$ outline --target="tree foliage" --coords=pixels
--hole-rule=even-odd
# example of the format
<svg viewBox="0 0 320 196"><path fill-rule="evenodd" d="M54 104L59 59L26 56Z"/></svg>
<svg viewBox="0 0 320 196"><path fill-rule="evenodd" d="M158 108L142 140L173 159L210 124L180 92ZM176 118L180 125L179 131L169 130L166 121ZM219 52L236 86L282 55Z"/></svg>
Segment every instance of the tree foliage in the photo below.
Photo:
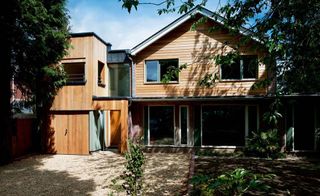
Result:
<svg viewBox="0 0 320 196"><path fill-rule="evenodd" d="M231 33L238 33L242 27L246 27L249 34L257 39L262 43L261 46L268 51L269 55L263 60L268 61L272 60L277 63L273 70L277 79L279 92L284 94L295 93L312 93L320 91L320 1L316 0L230 0L217 11L225 18L224 25ZM172 12L185 13L198 4L205 5L207 0L187 0L181 1L169 0L165 0L155 5L159 6L158 13L160 14ZM130 12L132 5L136 10L139 4L147 4L138 0L122 0L124 7ZM264 83L269 85L269 82Z"/></svg>
<svg viewBox="0 0 320 196"><path fill-rule="evenodd" d="M2 14L0 18L1 32L1 43L3 43L1 50L1 64L4 71L0 73L4 81L2 84L1 93L3 100L1 103L5 118L1 119L4 126L1 132L1 143L2 147L12 145L8 141L11 131L10 127L12 115L12 106L10 102L11 94L11 90L10 82L14 79L15 84L22 92L29 105L33 105L38 118L38 130L43 124L42 123L47 116L54 96L59 88L65 83L65 75L63 69L57 64L66 53L68 46L68 38L69 34L68 29L68 19L67 11L65 7L65 0L13 0L6 3L1 9ZM10 146L5 149L1 148L1 156L5 160L9 160Z"/></svg>

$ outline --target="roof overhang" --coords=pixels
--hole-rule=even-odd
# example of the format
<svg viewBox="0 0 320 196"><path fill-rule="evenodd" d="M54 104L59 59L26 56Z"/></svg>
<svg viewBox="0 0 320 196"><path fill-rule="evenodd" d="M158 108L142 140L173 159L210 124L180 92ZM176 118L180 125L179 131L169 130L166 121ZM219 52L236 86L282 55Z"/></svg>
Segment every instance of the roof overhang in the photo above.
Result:
<svg viewBox="0 0 320 196"><path fill-rule="evenodd" d="M196 6L188 12L177 19L168 25L151 36L136 46L131 49L131 55L135 55L150 45L182 24L197 14L199 14L208 18L222 25L224 25L225 18L224 18L218 14L207 9L201 6ZM252 33L250 30L243 27L241 27L239 33L246 36L250 36ZM258 39L251 36L253 40L260 42Z"/></svg>
<svg viewBox="0 0 320 196"><path fill-rule="evenodd" d="M134 102L148 102L175 101L196 101L200 102L205 101L247 101L252 100L250 101L257 100L266 100L275 98L272 96L251 96L247 95L249 96L207 96L197 97L193 96L187 97L189 96L183 97L184 96L174 97L133 97L130 99Z"/></svg>

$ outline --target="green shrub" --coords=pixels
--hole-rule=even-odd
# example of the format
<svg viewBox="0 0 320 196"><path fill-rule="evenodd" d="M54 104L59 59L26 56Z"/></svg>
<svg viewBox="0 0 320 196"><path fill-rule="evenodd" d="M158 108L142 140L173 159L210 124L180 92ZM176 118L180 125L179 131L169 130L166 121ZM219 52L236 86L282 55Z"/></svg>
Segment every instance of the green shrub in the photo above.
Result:
<svg viewBox="0 0 320 196"><path fill-rule="evenodd" d="M253 132L253 136L247 140L247 144L245 148L245 154L249 156L254 156L268 158L278 158L282 156L281 149L279 142L280 141L278 131L277 129L269 129L269 130Z"/></svg>
<svg viewBox="0 0 320 196"><path fill-rule="evenodd" d="M265 184L265 180L273 178L276 175L272 174L263 175L261 174L255 174L249 171L242 168L238 168L234 170L221 175L214 179L207 175L197 175L192 178L191 183L199 188L197 193L193 194L200 195L242 195L251 191L257 191L264 192L268 191L271 187ZM200 188L200 193L199 191Z"/></svg>
<svg viewBox="0 0 320 196"><path fill-rule="evenodd" d="M122 176L122 178L125 182L123 183L123 187L126 191L128 195L136 196L137 195L141 195L142 190L142 186L143 166L145 161L145 157L143 153L141 145L138 143L134 143L129 138L128 143L128 151L125 155L126 162L125 166L126 170L124 172Z"/></svg>
<svg viewBox="0 0 320 196"><path fill-rule="evenodd" d="M270 104L268 112L264 113L263 119L267 126L267 130L258 130L257 132L253 132L253 135L249 138L247 140L247 144L245 150L245 154L251 156L255 156L267 158L278 158L283 156L284 154L280 152L281 150L280 142L280 138L278 132L278 125L279 119L283 117L282 116L279 112L281 104L280 100L276 98L273 103Z"/></svg>

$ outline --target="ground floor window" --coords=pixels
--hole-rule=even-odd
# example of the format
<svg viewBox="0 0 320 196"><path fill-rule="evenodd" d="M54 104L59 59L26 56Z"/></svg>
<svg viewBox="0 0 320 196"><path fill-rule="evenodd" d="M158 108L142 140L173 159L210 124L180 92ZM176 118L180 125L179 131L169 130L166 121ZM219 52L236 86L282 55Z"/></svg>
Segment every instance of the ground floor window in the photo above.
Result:
<svg viewBox="0 0 320 196"><path fill-rule="evenodd" d="M152 145L174 145L174 107L172 106L150 106L149 109L149 144Z"/></svg>
<svg viewBox="0 0 320 196"><path fill-rule="evenodd" d="M180 106L180 109L179 113L180 113L179 117L180 137L180 144L183 145L188 145L189 137L189 119L188 110L188 106Z"/></svg>
<svg viewBox="0 0 320 196"><path fill-rule="evenodd" d="M202 127L202 145L209 146L245 146L245 106L229 105L231 106L222 106L204 105L201 112L202 120L201 119Z"/></svg>

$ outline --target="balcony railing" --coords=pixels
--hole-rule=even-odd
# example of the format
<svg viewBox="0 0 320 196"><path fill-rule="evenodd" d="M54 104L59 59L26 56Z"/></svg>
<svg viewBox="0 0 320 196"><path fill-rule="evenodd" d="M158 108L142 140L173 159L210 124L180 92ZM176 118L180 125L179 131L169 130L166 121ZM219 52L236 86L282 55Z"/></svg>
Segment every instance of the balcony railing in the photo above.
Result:
<svg viewBox="0 0 320 196"><path fill-rule="evenodd" d="M86 83L85 74L79 73L81 74L67 74L67 85L82 85Z"/></svg>

